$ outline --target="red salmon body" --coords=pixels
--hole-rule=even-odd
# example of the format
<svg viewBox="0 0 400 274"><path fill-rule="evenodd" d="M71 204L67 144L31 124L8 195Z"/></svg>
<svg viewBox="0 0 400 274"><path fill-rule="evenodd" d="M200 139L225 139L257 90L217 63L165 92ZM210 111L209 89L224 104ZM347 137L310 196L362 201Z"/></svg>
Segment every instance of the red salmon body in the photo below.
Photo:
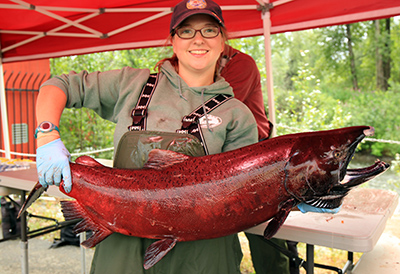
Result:
<svg viewBox="0 0 400 274"><path fill-rule="evenodd" d="M332 130L286 135L266 140L250 146L228 152L200 157L190 157L179 153L157 149L150 152L148 161L143 169L136 170L118 169L103 166L88 156L79 157L75 163L71 163L72 183L72 191L65 194L77 200L62 202L63 213L66 219L83 218L76 228L77 233L88 230L94 231L93 236L82 244L88 247L92 247L114 232L140 237L158 239L146 252L145 268L151 267L179 241L189 241L219 237L239 232L266 221L272 219L264 234L268 239L274 235L286 218L292 207L301 202L328 208L338 207L350 188L370 179L386 170L388 165L382 162L376 162L372 167L351 171L351 176L346 176L348 164L354 154L357 144L366 136L373 134L373 128L364 126ZM64 191L62 185L59 190Z"/></svg>

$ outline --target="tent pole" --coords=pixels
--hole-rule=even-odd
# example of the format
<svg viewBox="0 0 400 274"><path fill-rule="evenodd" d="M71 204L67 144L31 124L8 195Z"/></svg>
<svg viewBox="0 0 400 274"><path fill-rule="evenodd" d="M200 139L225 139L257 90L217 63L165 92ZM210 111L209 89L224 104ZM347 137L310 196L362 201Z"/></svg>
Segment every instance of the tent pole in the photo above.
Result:
<svg viewBox="0 0 400 274"><path fill-rule="evenodd" d="M2 129L4 146L5 154L5 158L11 159L10 148L9 128L8 124L7 105L5 88L4 79L3 67L1 55L1 50L0 53L0 105L2 121Z"/></svg>
<svg viewBox="0 0 400 274"><path fill-rule="evenodd" d="M271 34L271 28L270 13L268 8L263 11L262 19L263 21L263 26L265 45L266 72L266 84L268 99L269 119L274 126L270 136L275 138L276 134L276 125L275 110L274 99L273 80L272 71L271 48L271 42L270 38Z"/></svg>

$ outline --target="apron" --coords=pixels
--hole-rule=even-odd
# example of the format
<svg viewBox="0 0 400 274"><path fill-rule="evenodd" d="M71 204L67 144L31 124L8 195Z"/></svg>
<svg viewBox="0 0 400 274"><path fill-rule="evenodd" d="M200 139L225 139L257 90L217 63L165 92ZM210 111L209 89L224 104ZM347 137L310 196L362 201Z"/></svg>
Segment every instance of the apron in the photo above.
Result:
<svg viewBox="0 0 400 274"><path fill-rule="evenodd" d="M92 263L91 274L107 274L111 273L122 274L178 274L182 273L189 274L240 274L240 266L242 255L240 243L236 234L220 238L186 242L178 242L174 248L159 262L147 271L143 267L145 249L156 240L135 237L114 233L97 245ZM150 151L155 148L167 149L193 156L204 155L204 151L198 139L188 134L144 131L132 131L124 134L119 143L115 159L114 166L120 168L141 168L147 159Z"/></svg>
<svg viewBox="0 0 400 274"><path fill-rule="evenodd" d="M108 274L112 273L121 274L240 274L240 264L243 256L237 234L219 238L185 242L178 242L170 252L154 266L147 270L143 268L145 249L157 240L134 237L114 233L97 245L91 267L91 274ZM132 111L133 123L129 128L131 131L125 133L118 144L114 160L114 168L142 168L148 157L149 152L153 149L166 149L192 156L203 156L207 153L200 139L190 134L182 133L182 128L190 126L183 123L180 133L149 131L144 130L146 125L145 120L146 111L143 107L135 113L136 108ZM147 108L149 101L144 102Z"/></svg>

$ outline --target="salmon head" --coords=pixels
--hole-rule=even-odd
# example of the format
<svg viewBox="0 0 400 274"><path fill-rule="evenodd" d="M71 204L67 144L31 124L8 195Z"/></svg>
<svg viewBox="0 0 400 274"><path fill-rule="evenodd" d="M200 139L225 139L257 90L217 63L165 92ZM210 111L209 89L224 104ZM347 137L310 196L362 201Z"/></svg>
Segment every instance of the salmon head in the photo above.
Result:
<svg viewBox="0 0 400 274"><path fill-rule="evenodd" d="M296 134L296 139L289 135L283 136L292 142L288 156L288 160L284 168L285 176L285 188L296 200L316 207L325 208L336 208L341 205L342 200L351 188L361 184L371 179L380 174L387 169L389 165L378 160L372 166L359 169L348 169L349 164L355 153L357 146L366 136L370 136L374 134L374 128L367 126L357 126L324 131L311 132Z"/></svg>

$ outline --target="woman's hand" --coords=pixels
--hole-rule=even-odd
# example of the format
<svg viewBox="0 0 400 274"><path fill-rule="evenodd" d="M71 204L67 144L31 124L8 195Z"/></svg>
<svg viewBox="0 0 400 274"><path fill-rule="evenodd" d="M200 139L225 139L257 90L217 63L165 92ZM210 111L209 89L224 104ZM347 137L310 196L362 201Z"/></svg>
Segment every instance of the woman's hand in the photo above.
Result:
<svg viewBox="0 0 400 274"><path fill-rule="evenodd" d="M341 206L337 208L333 209L331 209L319 208L308 205L304 203L299 203L301 204L297 205L298 209L303 213L311 212L322 213L329 213L333 214L338 213L341 207Z"/></svg>
<svg viewBox="0 0 400 274"><path fill-rule="evenodd" d="M55 140L48 143L37 148L37 171L40 184L45 187L49 185L53 185L59 186L62 179L64 182L64 189L68 194L71 190L72 186L70 166L69 164L70 158L70 154L64 145L60 138Z"/></svg>

